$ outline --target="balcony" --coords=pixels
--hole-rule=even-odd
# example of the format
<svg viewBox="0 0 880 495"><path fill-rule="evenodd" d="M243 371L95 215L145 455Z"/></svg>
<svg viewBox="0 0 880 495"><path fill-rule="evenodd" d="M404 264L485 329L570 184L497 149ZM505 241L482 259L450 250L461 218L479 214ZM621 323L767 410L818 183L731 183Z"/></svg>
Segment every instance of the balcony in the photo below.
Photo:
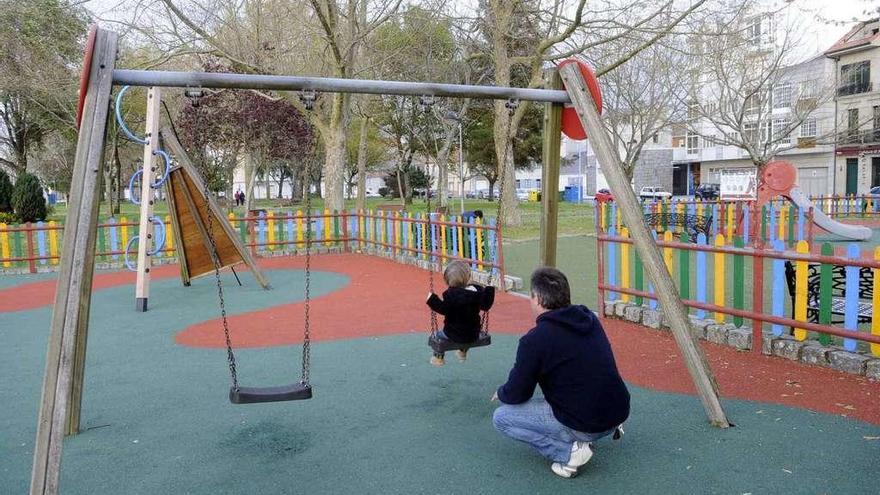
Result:
<svg viewBox="0 0 880 495"><path fill-rule="evenodd" d="M871 92L872 90L872 82L868 81L862 81L864 82L850 83L842 85L837 88L837 96L839 97L852 95Z"/></svg>
<svg viewBox="0 0 880 495"><path fill-rule="evenodd" d="M855 146L880 143L880 128L857 131L850 131L842 132L840 135L839 145L844 146Z"/></svg>

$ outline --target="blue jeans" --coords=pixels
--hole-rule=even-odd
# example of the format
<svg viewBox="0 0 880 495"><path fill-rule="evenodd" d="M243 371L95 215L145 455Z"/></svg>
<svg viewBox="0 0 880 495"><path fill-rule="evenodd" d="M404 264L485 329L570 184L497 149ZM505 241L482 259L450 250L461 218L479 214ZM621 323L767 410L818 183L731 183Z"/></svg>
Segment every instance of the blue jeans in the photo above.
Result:
<svg viewBox="0 0 880 495"><path fill-rule="evenodd" d="M592 442L614 433L615 428L599 433L590 433L573 430L560 423L554 416L550 406L544 398L534 398L524 403L513 405L503 404L494 411L493 422L496 428L503 434L513 439L526 443L545 457L555 462L568 463L570 458L572 445L575 441Z"/></svg>

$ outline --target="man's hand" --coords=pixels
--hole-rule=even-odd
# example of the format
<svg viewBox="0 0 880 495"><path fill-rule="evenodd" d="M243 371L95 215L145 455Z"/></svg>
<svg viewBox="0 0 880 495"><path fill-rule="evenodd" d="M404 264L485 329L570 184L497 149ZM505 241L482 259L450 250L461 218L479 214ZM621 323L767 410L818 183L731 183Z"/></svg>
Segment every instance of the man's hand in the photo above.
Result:
<svg viewBox="0 0 880 495"><path fill-rule="evenodd" d="M491 398L490 397L490 402L498 401L498 398L497 389L493 394Z"/></svg>

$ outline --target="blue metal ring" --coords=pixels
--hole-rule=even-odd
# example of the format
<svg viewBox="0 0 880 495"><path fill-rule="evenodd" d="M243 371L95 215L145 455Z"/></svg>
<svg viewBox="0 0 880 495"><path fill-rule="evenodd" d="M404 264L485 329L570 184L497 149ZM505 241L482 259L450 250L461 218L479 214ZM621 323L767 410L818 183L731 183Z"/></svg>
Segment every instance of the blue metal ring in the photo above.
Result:
<svg viewBox="0 0 880 495"><path fill-rule="evenodd" d="M150 222L159 227L160 234L155 241L156 247L152 250L147 252L148 255L153 256L163 249L166 238L166 228L164 222L157 217L154 216L149 218ZM137 271L137 267L131 263L129 255L131 247L135 242L139 242L139 234L129 239L124 252L124 262L127 268L131 271Z"/></svg>
<svg viewBox="0 0 880 495"><path fill-rule="evenodd" d="M123 86L117 95L115 105L115 113L117 122L120 128L129 140L144 145L148 144L148 142L145 138L141 138L135 135L129 130L124 121L121 112L122 104L122 99L124 95L131 86Z"/></svg>
<svg viewBox="0 0 880 495"><path fill-rule="evenodd" d="M171 165L171 159L169 155L164 150L156 149L151 153L162 157L165 163L165 169L164 173L160 179L152 184L151 187L158 188L162 186L168 178L170 173Z"/></svg>
<svg viewBox="0 0 880 495"><path fill-rule="evenodd" d="M143 173L143 169L139 169L131 176L129 184L129 201L136 205L140 205L140 198L136 199L135 192L135 182L137 177Z"/></svg>

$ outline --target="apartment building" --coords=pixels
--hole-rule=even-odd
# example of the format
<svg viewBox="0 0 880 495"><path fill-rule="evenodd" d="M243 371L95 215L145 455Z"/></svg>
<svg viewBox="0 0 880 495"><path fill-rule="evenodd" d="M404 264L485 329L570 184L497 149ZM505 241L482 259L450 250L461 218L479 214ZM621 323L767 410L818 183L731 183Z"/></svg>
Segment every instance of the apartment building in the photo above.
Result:
<svg viewBox="0 0 880 495"><path fill-rule="evenodd" d="M837 139L835 157L834 192L838 194L865 194L871 187L880 186L880 77L880 19L876 18L855 25L852 29L824 53L833 62L836 87L835 99L837 130Z"/></svg>
<svg viewBox="0 0 880 495"><path fill-rule="evenodd" d="M745 101L743 132L749 140L756 142L773 141L778 150L775 158L790 161L798 169L798 183L802 190L812 195L831 194L834 159L834 103L829 82L834 79L834 63L823 54L818 54L800 63L782 68L774 84L765 90L766 94L754 99L754 104ZM694 188L701 183L718 183L723 169L754 168L754 164L748 153L740 147L722 144L716 138L721 132L711 121L716 119L705 119L689 108L690 125L680 124L672 127L673 167L673 194L693 194ZM717 108L717 104L704 100L712 98L712 90L698 92L701 108ZM803 119L802 123L785 136L792 123Z"/></svg>

